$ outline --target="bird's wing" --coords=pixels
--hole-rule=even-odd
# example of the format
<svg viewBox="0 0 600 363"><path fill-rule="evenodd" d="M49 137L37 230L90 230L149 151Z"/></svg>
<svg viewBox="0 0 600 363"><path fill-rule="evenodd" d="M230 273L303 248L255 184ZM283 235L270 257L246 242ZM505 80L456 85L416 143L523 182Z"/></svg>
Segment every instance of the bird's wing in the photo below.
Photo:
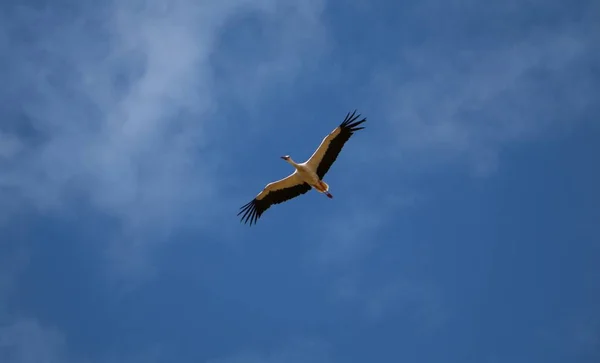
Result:
<svg viewBox="0 0 600 363"><path fill-rule="evenodd" d="M352 114L348 113L343 122L324 138L319 146L306 163L311 169L316 171L318 177L322 179L336 159L345 144L355 131L365 128L357 126L366 121L366 117L359 121L356 121L360 115L355 115L356 109Z"/></svg>
<svg viewBox="0 0 600 363"><path fill-rule="evenodd" d="M271 205L281 203L305 193L309 191L311 187L301 179L298 173L295 170L294 173L280 180L267 184L263 190L251 201L240 208L238 215L242 214L241 220L245 223L249 221L251 225L257 221L261 216Z"/></svg>

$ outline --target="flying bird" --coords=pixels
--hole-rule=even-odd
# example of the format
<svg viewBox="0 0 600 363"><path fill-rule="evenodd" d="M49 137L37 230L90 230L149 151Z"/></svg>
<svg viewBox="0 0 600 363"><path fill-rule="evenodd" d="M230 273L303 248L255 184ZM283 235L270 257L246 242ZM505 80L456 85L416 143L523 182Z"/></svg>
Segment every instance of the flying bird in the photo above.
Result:
<svg viewBox="0 0 600 363"><path fill-rule="evenodd" d="M241 207L238 216L242 214L241 221L252 224L257 222L263 213L274 204L282 203L314 189L330 198L334 198L329 192L329 185L323 179L345 144L355 132L365 127L357 127L366 121L366 117L356 122L359 117L354 110L353 114L348 113L343 122L324 138L319 146L308 160L302 163L297 163L288 155L280 157L295 168L294 172L283 179L267 184L263 190L251 201Z"/></svg>

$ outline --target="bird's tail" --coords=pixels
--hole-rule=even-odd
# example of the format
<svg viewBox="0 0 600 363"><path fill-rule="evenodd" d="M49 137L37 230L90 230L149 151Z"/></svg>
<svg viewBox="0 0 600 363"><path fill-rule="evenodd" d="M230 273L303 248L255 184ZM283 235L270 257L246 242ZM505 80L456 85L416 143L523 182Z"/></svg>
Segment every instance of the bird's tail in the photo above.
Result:
<svg viewBox="0 0 600 363"><path fill-rule="evenodd" d="M324 186L324 191L327 192L329 191L329 186L326 182L322 181L321 182L323 188Z"/></svg>

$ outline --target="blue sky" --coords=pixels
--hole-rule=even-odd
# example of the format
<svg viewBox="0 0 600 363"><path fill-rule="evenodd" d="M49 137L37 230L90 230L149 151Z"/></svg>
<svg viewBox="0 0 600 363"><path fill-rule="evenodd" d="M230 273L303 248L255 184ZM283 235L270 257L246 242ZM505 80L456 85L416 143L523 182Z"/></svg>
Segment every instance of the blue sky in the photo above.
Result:
<svg viewBox="0 0 600 363"><path fill-rule="evenodd" d="M191 1L5 1L0 6L0 194L0 362L106 363L199 362L205 363L470 362L478 363L593 362L600 360L600 257L599 202L600 31L598 2L542 0L490 2L467 0L381 1L271 0ZM365 129L352 138L326 177L334 200L314 192L268 210L255 227L240 225L236 212L269 182L287 175L292 169L278 157L289 153L297 162L308 158L322 139L354 108L368 118Z"/></svg>

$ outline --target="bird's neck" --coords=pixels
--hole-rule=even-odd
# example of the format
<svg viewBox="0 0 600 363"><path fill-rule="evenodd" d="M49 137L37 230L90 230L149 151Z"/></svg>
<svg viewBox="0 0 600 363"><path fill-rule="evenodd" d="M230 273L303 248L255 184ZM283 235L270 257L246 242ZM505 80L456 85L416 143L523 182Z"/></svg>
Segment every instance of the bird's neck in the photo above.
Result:
<svg viewBox="0 0 600 363"><path fill-rule="evenodd" d="M296 168L297 168L298 165L291 157L286 160L286 161L290 164Z"/></svg>

